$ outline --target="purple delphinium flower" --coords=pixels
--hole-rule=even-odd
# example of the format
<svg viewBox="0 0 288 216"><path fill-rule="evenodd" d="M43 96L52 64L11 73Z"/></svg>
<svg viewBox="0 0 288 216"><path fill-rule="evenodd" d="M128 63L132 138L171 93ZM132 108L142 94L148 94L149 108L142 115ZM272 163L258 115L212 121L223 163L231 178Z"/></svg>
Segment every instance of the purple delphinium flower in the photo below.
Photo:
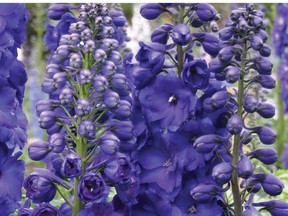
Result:
<svg viewBox="0 0 288 216"><path fill-rule="evenodd" d="M104 198L105 184L103 180L99 175L91 173L86 173L86 174L82 176L79 184L78 191L79 198L84 202L96 202L98 203Z"/></svg>
<svg viewBox="0 0 288 216"><path fill-rule="evenodd" d="M0 159L0 176L1 190L0 210L2 215L10 215L15 209L21 198L21 186L24 179L24 162L18 159L27 140L26 129L27 131L27 119L22 109L25 85L27 78L23 63L17 60L17 49L20 48L26 37L26 26L28 18L28 12L23 4L8 4L1 4L0 14L1 22L0 29L1 37L0 78L0 98L1 96L0 105Z"/></svg>
<svg viewBox="0 0 288 216"><path fill-rule="evenodd" d="M159 121L161 128L169 128L173 130L173 128L177 128L187 118L189 113L193 111L196 98L197 97L192 94L191 90L183 85L180 79L169 75L160 74L157 78L155 82L146 87L139 92L139 99L142 104L143 109L146 114L147 122L154 122Z"/></svg>

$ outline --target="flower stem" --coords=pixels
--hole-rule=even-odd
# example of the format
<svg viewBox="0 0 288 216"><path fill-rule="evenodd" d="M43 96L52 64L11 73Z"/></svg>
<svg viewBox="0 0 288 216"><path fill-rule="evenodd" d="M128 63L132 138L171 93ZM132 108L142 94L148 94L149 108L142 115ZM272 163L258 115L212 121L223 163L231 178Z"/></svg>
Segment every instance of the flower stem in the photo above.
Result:
<svg viewBox="0 0 288 216"><path fill-rule="evenodd" d="M85 174L86 167L86 163L85 159L87 152L87 140L84 138L80 137L80 138L76 145L77 145L76 149L77 153L80 157L82 160L82 173L80 177L75 178L74 187L74 203L73 212L73 216L77 216L78 212L83 208L84 204L85 203L82 203L78 196L78 190L80 178Z"/></svg>
<svg viewBox="0 0 288 216"><path fill-rule="evenodd" d="M277 149L279 157L280 159L282 155L284 150L285 134L286 134L285 129L285 122L284 111L284 107L283 100L281 96L281 80L279 79L277 79L277 86L276 86L278 111L277 130ZM279 167L281 167L281 160L278 160L277 165Z"/></svg>
<svg viewBox="0 0 288 216"><path fill-rule="evenodd" d="M240 78L238 82L238 99L237 97L238 106L237 115L241 117L242 119L243 110L244 90L244 86L245 66L245 60L247 56L247 46L246 41L243 48L243 53L241 61L241 71ZM233 169L232 179L231 184L232 182L232 191L234 202L234 206L235 216L241 216L242 214L242 205L238 179L237 171ZM234 136L234 141L232 153L233 158L232 159L232 163L235 168L239 159L239 155L238 153L240 142L240 134L238 134Z"/></svg>
<svg viewBox="0 0 288 216"><path fill-rule="evenodd" d="M177 68L177 73L180 78L180 76L182 71L183 65L183 60L184 54L183 49L181 45L177 45L177 63L178 61ZM177 23L183 23L184 19L184 15L185 9L183 6L180 6L179 9L179 15Z"/></svg>

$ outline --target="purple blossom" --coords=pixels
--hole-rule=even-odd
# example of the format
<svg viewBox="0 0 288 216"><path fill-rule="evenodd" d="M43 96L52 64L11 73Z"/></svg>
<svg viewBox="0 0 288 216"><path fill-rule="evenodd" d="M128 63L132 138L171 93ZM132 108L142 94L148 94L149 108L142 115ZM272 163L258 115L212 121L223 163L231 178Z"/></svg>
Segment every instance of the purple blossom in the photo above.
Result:
<svg viewBox="0 0 288 216"><path fill-rule="evenodd" d="M162 128L167 128L167 127L171 129L176 128L184 121L185 121L189 114L193 109L195 105L196 97L192 94L190 90L182 84L181 80L169 75L164 75L160 74L157 78L153 85L150 85L140 91L139 96L140 101L146 114L148 122L152 122L159 121Z"/></svg>

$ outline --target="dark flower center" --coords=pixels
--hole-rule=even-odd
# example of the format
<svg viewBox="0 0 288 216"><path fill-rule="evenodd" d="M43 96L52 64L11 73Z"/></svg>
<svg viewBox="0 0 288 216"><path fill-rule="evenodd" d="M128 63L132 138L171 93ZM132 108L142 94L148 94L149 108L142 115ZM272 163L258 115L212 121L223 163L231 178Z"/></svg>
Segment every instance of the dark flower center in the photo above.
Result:
<svg viewBox="0 0 288 216"><path fill-rule="evenodd" d="M165 167L169 167L172 163L171 159L167 159L163 165Z"/></svg>
<svg viewBox="0 0 288 216"><path fill-rule="evenodd" d="M189 210L187 210L189 214L193 214L196 213L196 209L194 205L193 205L189 208L187 209Z"/></svg>
<svg viewBox="0 0 288 216"><path fill-rule="evenodd" d="M190 68L190 72L192 76L193 75L197 74L197 70L194 68Z"/></svg>
<svg viewBox="0 0 288 216"><path fill-rule="evenodd" d="M176 105L177 103L177 97L175 95L171 95L173 96L169 97L168 102Z"/></svg>

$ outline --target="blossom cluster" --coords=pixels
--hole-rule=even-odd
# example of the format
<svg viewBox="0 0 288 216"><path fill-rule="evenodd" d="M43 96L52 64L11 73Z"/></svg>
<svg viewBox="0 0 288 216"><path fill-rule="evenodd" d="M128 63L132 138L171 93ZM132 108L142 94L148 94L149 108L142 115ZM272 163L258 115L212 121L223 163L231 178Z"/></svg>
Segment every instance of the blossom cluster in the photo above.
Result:
<svg viewBox="0 0 288 216"><path fill-rule="evenodd" d="M51 52L42 86L42 91L48 94L50 98L39 101L36 106L40 127L46 130L48 137L47 141L42 140L31 143L28 149L29 157L34 160L41 160L45 162L46 168L38 168L25 179L24 184L27 200L20 210L20 215L39 215L43 214L60 215L87 215L96 211L101 215L110 215L114 210L112 203L106 200L112 186L116 189L118 196L116 202L133 203L135 198L133 191L137 189L137 182L134 176L134 167L130 160L130 153L135 147L134 127L130 120L132 99L130 95L130 88L124 72L123 59L119 51L120 46L126 39L123 29L127 21L122 10L109 10L105 4L84 4L73 6L66 4L55 4L48 9L49 18L59 21L56 26L47 25L47 32L44 38L48 48ZM59 210L50 204L58 191L64 200ZM73 10L79 11L79 17L74 16ZM33 209L30 200L34 203Z"/></svg>
<svg viewBox="0 0 288 216"><path fill-rule="evenodd" d="M137 148L132 155L139 168L140 191L137 198L138 202L129 212L133 215L221 215L226 210L222 195L224 190L220 182L215 181L212 176L212 169L220 163L222 158L227 158L226 149L229 145L225 119L229 112L234 106L231 100L231 105L224 106L222 95L229 93L210 71L205 60L194 56L193 51L199 43L210 56L216 56L219 52L219 40L216 34L200 30L204 29L210 29L215 32L217 28L216 22L219 18L214 7L209 4L144 4L139 12L146 19L154 19L167 13L179 22L173 23L167 23L155 29L151 35L151 43L140 42L140 49L135 56L137 63L127 65L127 69L135 86L133 92L134 100L133 121L137 138ZM196 142L202 136L210 138L210 143ZM213 108L208 108L207 102L212 98ZM219 144L215 147L214 140ZM193 34L190 28L194 29Z"/></svg>
<svg viewBox="0 0 288 216"><path fill-rule="evenodd" d="M272 64L268 58L272 49L265 43L268 38L263 20L264 12L254 9L254 4L247 4L245 8L233 10L224 28L220 30L218 35L206 31L217 32L218 28L216 22L219 18L215 9L209 4L147 4L142 7L140 12L143 17L149 20L155 19L167 12L176 22L172 24L168 23L155 29L151 36L152 43L140 43L140 49L135 57L138 63L127 66L135 85L133 92L136 112L132 112L137 140L137 150L132 154L139 166L140 191L138 197L138 204L131 209L132 214L147 215L155 213L159 215L167 215L172 212L172 215L218 215L227 214L238 215L261 215L255 207L259 206L273 214L287 211L287 204L276 200L253 204L253 195L263 188L264 192L272 196L280 195L285 185L274 174L259 173L255 172L251 159L256 159L265 164L274 164L277 160L277 152L272 148L251 149L255 133L262 144L271 145L276 141L276 135L273 129L267 126L248 126L246 119L252 114L267 119L275 116L275 108L270 104L257 98L252 87L256 85L266 89L274 89L276 80L271 76ZM197 58L194 53L195 44L200 44L205 52L215 58L207 65L206 60ZM234 203L229 203L223 197L223 193L232 187ZM230 92L223 86L224 82L238 84L238 88ZM244 152L244 147L253 151ZM199 30L191 32L191 27Z"/></svg>
<svg viewBox="0 0 288 216"><path fill-rule="evenodd" d="M25 144L27 138L26 134L27 124L27 120L22 108L24 93L24 88L27 78L26 72L23 63L17 60L17 49L20 48L26 37L26 25L28 18L28 12L23 4L2 4L0 12L1 21L0 34L1 41L0 70L0 145L0 199L0 211L2 215L8 215L12 213L17 206L17 202L21 199L21 189L24 176L24 161L18 159Z"/></svg>

